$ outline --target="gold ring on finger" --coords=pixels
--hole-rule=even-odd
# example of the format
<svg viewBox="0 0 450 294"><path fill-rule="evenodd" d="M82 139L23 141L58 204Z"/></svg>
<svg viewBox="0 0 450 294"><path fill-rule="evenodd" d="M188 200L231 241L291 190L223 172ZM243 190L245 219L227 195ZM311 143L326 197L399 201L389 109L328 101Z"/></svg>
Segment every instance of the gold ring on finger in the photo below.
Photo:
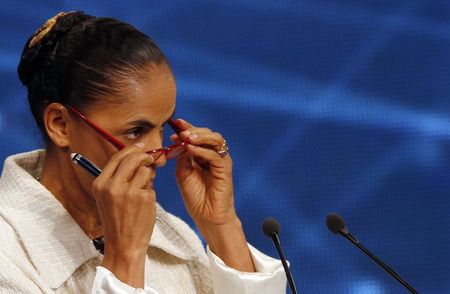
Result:
<svg viewBox="0 0 450 294"><path fill-rule="evenodd" d="M224 138L222 146L217 150L217 152L222 158L229 154L229 148L225 139Z"/></svg>

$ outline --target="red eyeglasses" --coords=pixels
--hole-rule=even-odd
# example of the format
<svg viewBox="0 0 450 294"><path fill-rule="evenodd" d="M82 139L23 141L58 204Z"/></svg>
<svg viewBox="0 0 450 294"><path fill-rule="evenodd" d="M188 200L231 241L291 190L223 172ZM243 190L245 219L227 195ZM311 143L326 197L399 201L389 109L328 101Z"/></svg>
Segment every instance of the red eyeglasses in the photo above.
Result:
<svg viewBox="0 0 450 294"><path fill-rule="evenodd" d="M66 105L66 107L84 121L96 131L100 135L105 139L115 146L119 150L127 147L113 136L98 126L72 106ZM182 141L182 143L148 151L145 153L151 154L155 160L159 158L163 153L167 159L171 159L175 158L186 151L186 143ZM179 131L175 124L173 119L170 119L168 122L172 129L179 135Z"/></svg>

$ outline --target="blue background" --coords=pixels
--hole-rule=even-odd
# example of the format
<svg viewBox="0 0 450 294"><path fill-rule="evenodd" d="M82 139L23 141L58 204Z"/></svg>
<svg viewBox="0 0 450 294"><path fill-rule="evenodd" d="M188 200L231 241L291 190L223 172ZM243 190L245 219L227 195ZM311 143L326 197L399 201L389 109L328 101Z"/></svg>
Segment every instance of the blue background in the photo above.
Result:
<svg viewBox="0 0 450 294"><path fill-rule="evenodd" d="M178 84L178 114L200 125L220 131L228 139L234 160L236 205L250 242L266 253L276 257L274 246L261 232L261 223L267 215L277 217L282 226L281 239L301 293L407 293L404 289L348 242L329 232L324 224L328 212L338 211L345 217L348 227L358 238L423 293L450 293L450 220L449 180L450 170L450 1L357 1L351 0L329 1L103 1L4 1L0 10L0 161L8 155L41 147L40 137L27 106L26 91L17 78L16 67L25 41L45 20L60 11L83 10L93 15L114 17L133 24L156 40L171 62ZM191 222L184 209L175 184L172 163L159 172L157 180L158 201L168 210Z"/></svg>

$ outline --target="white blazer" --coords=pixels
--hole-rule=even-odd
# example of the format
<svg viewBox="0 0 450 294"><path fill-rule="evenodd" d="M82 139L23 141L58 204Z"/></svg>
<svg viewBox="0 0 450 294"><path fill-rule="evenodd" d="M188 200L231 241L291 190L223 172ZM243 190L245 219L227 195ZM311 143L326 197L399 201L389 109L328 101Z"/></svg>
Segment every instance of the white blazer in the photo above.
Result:
<svg viewBox="0 0 450 294"><path fill-rule="evenodd" d="M228 267L207 248L206 253L199 238L185 222L157 206L157 219L151 239L145 264L145 289L134 289L116 279L112 273L100 266L103 256L97 252L91 241L57 199L42 185L36 179L41 175L45 154L44 149L16 155L6 158L0 182L0 293L183 293L285 293L286 281L281 262L265 255L249 245L257 273L243 273Z"/></svg>

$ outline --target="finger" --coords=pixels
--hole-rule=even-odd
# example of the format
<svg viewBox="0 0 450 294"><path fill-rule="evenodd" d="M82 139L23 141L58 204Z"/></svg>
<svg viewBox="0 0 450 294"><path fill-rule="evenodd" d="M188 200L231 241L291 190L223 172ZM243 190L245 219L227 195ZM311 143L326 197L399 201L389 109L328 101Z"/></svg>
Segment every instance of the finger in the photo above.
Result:
<svg viewBox="0 0 450 294"><path fill-rule="evenodd" d="M183 142L177 134L174 134L170 136L171 141L175 144L181 144Z"/></svg>
<svg viewBox="0 0 450 294"><path fill-rule="evenodd" d="M173 125L177 132L181 132L190 128L194 127L193 125L186 121L180 118L177 119L172 121Z"/></svg>
<svg viewBox="0 0 450 294"><path fill-rule="evenodd" d="M224 139L221 134L215 132L207 131L200 129L191 129L181 133L183 141L187 142L193 145L202 145L202 147L206 147L210 146L216 149L221 148L224 143Z"/></svg>
<svg viewBox="0 0 450 294"><path fill-rule="evenodd" d="M122 183L126 183L130 181L137 170L141 167L145 167L154 163L154 158L150 155L146 153L142 152L134 152L136 153L131 153L124 157L115 172L111 179L116 180Z"/></svg>
<svg viewBox="0 0 450 294"><path fill-rule="evenodd" d="M186 153L183 154L177 157L176 162L175 173L177 181L179 180L177 179L183 179L188 176L191 172L192 167L191 160L191 156Z"/></svg>
<svg viewBox="0 0 450 294"><path fill-rule="evenodd" d="M188 177L192 174L195 169L203 170L205 166L210 164L205 160L198 157L194 158L192 154L185 152L185 153L177 157L176 164L175 172L177 183L178 183L187 177ZM203 161L205 165L202 165L198 162L199 160Z"/></svg>
<svg viewBox="0 0 450 294"><path fill-rule="evenodd" d="M153 178L155 174L154 170L150 167L142 166L138 168L136 172L132 178L130 183L131 187L140 188L145 188L148 184Z"/></svg>
<svg viewBox="0 0 450 294"><path fill-rule="evenodd" d="M179 133L180 138L183 140L189 135L194 134L210 133L213 131L209 130L211 129L205 128L192 127Z"/></svg>
<svg viewBox="0 0 450 294"><path fill-rule="evenodd" d="M189 144L188 144L186 148L186 151L187 155L204 160L209 163L210 166L214 168L223 168L227 165L229 160L229 156L222 158L216 151L206 148Z"/></svg>
<svg viewBox="0 0 450 294"><path fill-rule="evenodd" d="M145 150L145 145L142 143L138 143L126 147L113 155L103 169L101 174L99 177L106 179L108 179L112 177L124 157L131 153Z"/></svg>

